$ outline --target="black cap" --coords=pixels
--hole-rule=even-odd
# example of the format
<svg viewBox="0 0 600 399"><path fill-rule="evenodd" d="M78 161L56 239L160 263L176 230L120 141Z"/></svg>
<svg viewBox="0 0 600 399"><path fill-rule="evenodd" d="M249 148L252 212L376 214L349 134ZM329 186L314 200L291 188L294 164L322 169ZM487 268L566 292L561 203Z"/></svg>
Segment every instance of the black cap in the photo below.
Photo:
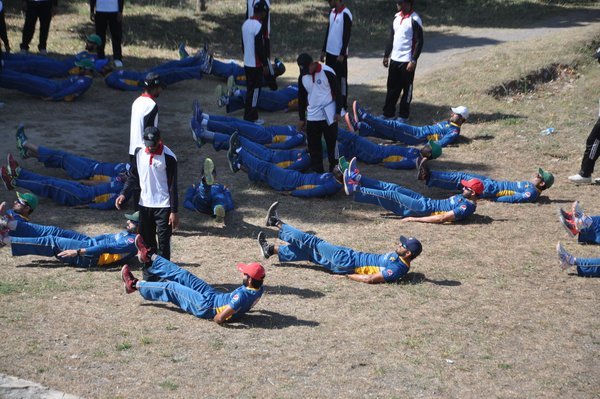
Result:
<svg viewBox="0 0 600 399"><path fill-rule="evenodd" d="M269 11L269 8L266 2L261 0L261 1L256 2L253 7L253 9L254 13L267 12Z"/></svg>
<svg viewBox="0 0 600 399"><path fill-rule="evenodd" d="M301 76L302 75L304 75L308 73L308 69L309 65L313 62L313 59L309 54L305 53L301 53L298 57L297 59L297 63L300 69Z"/></svg>
<svg viewBox="0 0 600 399"><path fill-rule="evenodd" d="M144 130L143 138L144 144L146 147L153 147L157 145L161 138L161 136L160 132L158 128L153 126L149 126L151 127L146 127Z"/></svg>
<svg viewBox="0 0 600 399"><path fill-rule="evenodd" d="M146 75L146 76L143 83L145 88L148 88L165 87L165 85L161 80L160 76L157 73L151 72Z"/></svg>

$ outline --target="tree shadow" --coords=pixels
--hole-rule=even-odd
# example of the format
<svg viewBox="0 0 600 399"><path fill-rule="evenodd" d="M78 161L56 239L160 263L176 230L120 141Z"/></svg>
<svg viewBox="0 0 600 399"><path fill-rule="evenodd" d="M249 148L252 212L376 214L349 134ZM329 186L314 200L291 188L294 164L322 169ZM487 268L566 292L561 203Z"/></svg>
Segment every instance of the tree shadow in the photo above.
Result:
<svg viewBox="0 0 600 399"><path fill-rule="evenodd" d="M443 286L453 287L462 285L460 281L450 280L436 280L427 278L423 273L409 272L405 277L401 279L398 283L400 285L416 284L429 283L436 285Z"/></svg>

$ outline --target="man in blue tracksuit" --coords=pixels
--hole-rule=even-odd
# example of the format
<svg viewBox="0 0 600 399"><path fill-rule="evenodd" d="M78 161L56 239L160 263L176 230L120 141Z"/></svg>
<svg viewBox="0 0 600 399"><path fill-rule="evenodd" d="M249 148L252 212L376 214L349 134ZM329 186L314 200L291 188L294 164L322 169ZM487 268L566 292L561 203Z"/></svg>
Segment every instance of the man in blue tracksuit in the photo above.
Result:
<svg viewBox="0 0 600 399"><path fill-rule="evenodd" d="M432 159L438 158L442 154L442 149L440 145L434 141L430 141L420 149L395 145L380 145L373 142L354 133L338 128L338 134L337 138L339 155L349 159L356 157L359 160L368 164L381 164L385 167L393 169L415 169L417 161L423 158Z"/></svg>
<svg viewBox="0 0 600 399"><path fill-rule="evenodd" d="M39 196L49 198L61 205L72 206L85 206L94 209L109 210L114 208L114 201L123 187L128 174L123 173L111 179L107 182L96 180L89 180L84 182L87 184L37 174L20 167L13 158L9 154L9 167L3 165L0 171L1 177L6 188L10 191L16 187L25 188Z"/></svg>
<svg viewBox="0 0 600 399"><path fill-rule="evenodd" d="M433 125L423 126L418 127L410 125L394 120L377 117L367 112L354 100L353 107L353 112L354 116L353 120L354 128L361 136L372 136L402 142L409 145L423 144L432 140L444 147L452 143L459 137L462 124L469 118L469 112L467 108L463 106L452 108L452 113L450 119Z"/></svg>
<svg viewBox="0 0 600 399"><path fill-rule="evenodd" d="M461 180L480 179L484 185L484 190L480 198L488 199L496 202L513 203L524 203L535 202L538 198L543 190L550 188L554 182L554 176L550 173L539 167L538 171L531 181L502 181L494 180L486 176L461 172L443 171L433 171L428 169L427 162L420 163L419 180L425 180L429 187L435 187L452 190L461 189Z"/></svg>
<svg viewBox="0 0 600 399"><path fill-rule="evenodd" d="M201 51L197 55L184 58L185 59L170 61L162 64L150 69L141 72L126 70L116 70L106 76L105 81L106 85L112 88L127 91L140 91L144 89L144 81L146 76L150 73L155 73L159 75L162 83L168 86L187 79L201 79L206 70L209 56L205 51Z"/></svg>
<svg viewBox="0 0 600 399"><path fill-rule="evenodd" d="M239 141L238 134L231 135L230 146L228 153L228 159L231 169L234 173L241 169L247 172L250 180L265 182L278 191L289 191L291 195L299 197L322 197L332 195L336 193L342 188L341 179L341 173L337 171L338 177L333 173L314 173L304 174L294 170L283 169L271 163L256 158L243 148Z"/></svg>
<svg viewBox="0 0 600 399"><path fill-rule="evenodd" d="M108 181L128 172L129 167L128 163L115 163L103 162L79 156L63 151L37 145L31 142L25 134L24 125L20 124L17 129L16 136L16 141L20 156L24 159L32 157L43 163L45 167L52 168L62 168L72 179L79 180L92 179L90 180Z"/></svg>
<svg viewBox="0 0 600 399"><path fill-rule="evenodd" d="M287 110L297 108L298 102L298 85L290 85L284 88L274 91L261 90L257 100L256 107L260 110L272 112ZM227 114L245 108L247 92L244 90L237 89L230 95L221 92L217 99L217 103L220 107L225 106Z"/></svg>
<svg viewBox="0 0 600 399"><path fill-rule="evenodd" d="M207 74L225 79L229 79L230 75L234 77L234 83L237 85L246 86L246 79L244 67L233 60L225 61L216 60L212 55L208 59L207 64L202 69L203 72ZM286 70L284 63L280 59L275 58L271 67L274 73L273 78L275 78L284 74ZM183 42L179 47L179 53L182 60L190 56L187 51ZM273 85L274 80L262 76L261 86L266 86ZM208 53L208 47L206 43L201 51Z"/></svg>
<svg viewBox="0 0 600 399"><path fill-rule="evenodd" d="M214 143L217 140L210 140L211 133L219 133L231 136L236 131L242 136L253 142L260 144L267 145L272 149L289 149L304 144L306 138L292 126L274 126L266 127L232 117L208 114L202 112L199 102L195 99L194 104L194 111L190 122L190 126L195 142L201 146L203 138Z"/></svg>
<svg viewBox="0 0 600 399"><path fill-rule="evenodd" d="M55 257L65 264L81 267L92 267L109 265L115 263L125 262L132 258L137 252L135 245L135 235L138 229L139 217L137 212L131 215L126 214L127 222L125 230L115 234L107 234L91 237L74 231L61 229L60 227L39 225L22 221L1 219L0 228L5 231L1 234L1 245L10 245L13 256L35 255L49 257ZM6 229L15 234L7 234Z"/></svg>
<svg viewBox="0 0 600 399"><path fill-rule="evenodd" d="M576 266L577 274L583 277L600 277L600 258L582 258L571 255L559 242L556 247L560 263L561 270L566 270L573 266Z"/></svg>
<svg viewBox="0 0 600 399"><path fill-rule="evenodd" d="M259 232L258 241L263 257L268 258L273 255L278 255L279 261L284 262L309 261L322 266L333 273L343 275L352 280L371 284L389 282L396 282L408 273L411 263L422 251L422 245L416 238L401 236L396 250L385 254L375 254L359 252L348 248L333 245L315 236L301 231L281 221L278 216L277 211L278 201L270 206L265 225L279 229L278 238L288 243L285 247L267 243L264 232Z"/></svg>
<svg viewBox="0 0 600 399"><path fill-rule="evenodd" d="M17 199L13 203L12 209L6 211L6 203L4 202L0 203L0 217L6 217L6 221L13 220L29 222L32 213L37 207L39 201L37 196L32 193L22 193L16 192ZM12 231L9 231L9 235L14 235Z"/></svg>
<svg viewBox="0 0 600 399"><path fill-rule="evenodd" d="M445 223L463 220L474 213L476 209L477 198L483 193L484 187L483 183L478 179L464 180L461 183L463 187L463 192L447 199L439 200L429 198L399 185L368 178L361 174L355 166L354 158L344 173L344 188L346 193L353 196L356 202L368 203L380 206L402 217L404 222L441 223Z"/></svg>
<svg viewBox="0 0 600 399"><path fill-rule="evenodd" d="M71 57L64 60L59 60L44 56L21 54L11 54L6 57L5 62L5 67L10 70L46 78L62 78L70 75L91 74L97 73L104 76L111 68L107 59L99 59L97 54L98 48L102 43L102 39L96 34L86 35L86 41L85 50Z"/></svg>
<svg viewBox="0 0 600 399"><path fill-rule="evenodd" d="M215 183L216 172L213 161L207 157L203 162L202 175L198 183L193 185L186 190L184 201L184 208L214 216L217 223L223 223L227 212L234 209L234 205L231 193L224 185Z"/></svg>
<svg viewBox="0 0 600 399"><path fill-rule="evenodd" d="M45 100L54 101L72 101L87 91L93 82L92 78L84 76L72 76L64 80L57 81L25 73L18 72L6 69L0 69L0 87L7 89L17 90L34 96L38 96Z"/></svg>
<svg viewBox="0 0 600 399"><path fill-rule="evenodd" d="M170 302L198 318L211 319L217 323L222 324L227 321L235 321L253 308L259 301L264 291L263 282L266 274L263 266L258 263L238 263L237 268L242 274L244 284L231 292L225 293L214 288L203 280L166 259L158 255L146 246L139 234L136 238L136 245L139 251L138 256L140 261L150 265L149 272L158 277L160 281L152 282L137 279L131 272L128 265L123 266L121 274L124 285L125 292L129 294L138 291L143 298L152 301Z"/></svg>

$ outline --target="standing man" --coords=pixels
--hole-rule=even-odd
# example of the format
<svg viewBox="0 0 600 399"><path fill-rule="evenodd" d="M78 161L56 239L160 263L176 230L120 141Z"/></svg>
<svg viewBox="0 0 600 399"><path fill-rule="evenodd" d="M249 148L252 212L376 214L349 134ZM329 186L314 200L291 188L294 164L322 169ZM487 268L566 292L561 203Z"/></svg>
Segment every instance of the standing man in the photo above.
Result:
<svg viewBox="0 0 600 399"><path fill-rule="evenodd" d="M6 24L5 19L5 12L4 8L3 3L4 2L0 1L0 39L4 43L5 49L7 53L10 53L10 47L9 40L7 34Z"/></svg>
<svg viewBox="0 0 600 399"><path fill-rule="evenodd" d="M158 105L156 101L160 94L164 86L159 75L152 72L146 75L143 84L144 88L142 94L133 102L131 111L130 132L130 144L129 149L130 163L133 167L135 163L135 157L134 155L136 148L144 148L144 144L143 140L144 130L148 127L158 127ZM139 202L139 190L134 189L133 194L134 207L137 211Z"/></svg>
<svg viewBox="0 0 600 399"><path fill-rule="evenodd" d="M113 52L113 62L115 67L119 68L123 67L122 58L122 24L124 0L90 0L90 18L95 24L96 34L102 39L102 43L98 49L98 58L105 59L105 47L107 26L110 30Z"/></svg>
<svg viewBox="0 0 600 399"><path fill-rule="evenodd" d="M348 51L348 46L351 34L352 20L352 13L346 8L344 0L329 0L329 4L332 8L330 15L323 47L319 61L323 62L334 70L339 82L342 99L342 107L345 111L348 109L347 100L347 83L348 69L347 65Z"/></svg>
<svg viewBox="0 0 600 399"><path fill-rule="evenodd" d="M395 14L393 23L385 50L383 64L388 70L387 91L383 114L385 118L394 118L396 110L396 105L400 96L399 121L404 123L408 120L410 112L410 104L412 100L413 83L417 60L420 55L423 44L423 32L421 19L417 13L413 11L413 0L397 0L397 8L399 12Z"/></svg>
<svg viewBox="0 0 600 399"><path fill-rule="evenodd" d="M244 119L261 125L265 122L259 118L257 105L262 83L262 77L268 75L269 67L267 49L263 29L269 10L267 3L261 0L255 3L253 7L253 15L246 20L242 26L242 41L244 56L244 67L246 76L247 88L245 104Z"/></svg>
<svg viewBox="0 0 600 399"><path fill-rule="evenodd" d="M120 209L122 204L134 188L141 189L141 194L139 200L139 210L140 220L139 233L146 244L160 255L166 259L170 259L170 241L172 232L178 225L177 159L174 153L163 143L159 129L153 126L145 128L143 139L144 147L135 148L135 161L132 165L129 177L115 203L116 207ZM148 275L147 269L151 264L144 264L144 279L150 282L153 276Z"/></svg>
<svg viewBox="0 0 600 399"><path fill-rule="evenodd" d="M257 3L261 2L265 3L267 7L266 11L266 15L264 21L262 25L262 30L263 36L265 40L265 46L266 50L267 58L270 58L270 26L271 28L270 21L270 0L247 0L247 4L246 17L248 19L254 16L254 7Z"/></svg>
<svg viewBox="0 0 600 399"><path fill-rule="evenodd" d="M314 173L324 173L323 158L323 151L321 141L323 136L326 143L329 163L329 171L331 172L337 163L335 151L337 136L337 121L339 121L342 102L338 80L334 71L331 67L315 62L309 54L303 53L296 58L300 73L298 81L298 104L299 116L298 131L306 131L308 150L311 157L311 168Z"/></svg>
<svg viewBox="0 0 600 399"><path fill-rule="evenodd" d="M52 16L56 13L57 5L57 0L22 0L22 9L25 14L25 18L20 47L22 53L27 53L29 49L29 45L34 35L36 22L39 18L40 24L38 50L41 55L47 55L46 45Z"/></svg>
<svg viewBox="0 0 600 399"><path fill-rule="evenodd" d="M568 177L570 182L578 184L586 184L592 182L592 174L594 170L595 164L600 155L600 110L599 112L599 116L586 141L586 147L583 156L579 173ZM600 64L600 46L593 56ZM596 178L593 183L600 184L600 178Z"/></svg>

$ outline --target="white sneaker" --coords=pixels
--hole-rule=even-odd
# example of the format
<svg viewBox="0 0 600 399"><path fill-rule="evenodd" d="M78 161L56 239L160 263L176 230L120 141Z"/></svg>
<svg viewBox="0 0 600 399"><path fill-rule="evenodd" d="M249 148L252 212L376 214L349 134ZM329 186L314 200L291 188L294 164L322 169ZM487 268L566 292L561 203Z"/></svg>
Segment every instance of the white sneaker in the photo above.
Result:
<svg viewBox="0 0 600 399"><path fill-rule="evenodd" d="M396 120L397 121L401 123L406 123L408 122L408 118L397 117Z"/></svg>
<svg viewBox="0 0 600 399"><path fill-rule="evenodd" d="M48 53L46 49L40 49L39 51L39 55L46 56L48 55Z"/></svg>
<svg viewBox="0 0 600 399"><path fill-rule="evenodd" d="M257 120L253 121L254 124L259 125L264 125L265 121L262 119L255 119Z"/></svg>
<svg viewBox="0 0 600 399"><path fill-rule="evenodd" d="M600 178L596 178L594 181L595 184L600 184Z"/></svg>
<svg viewBox="0 0 600 399"><path fill-rule="evenodd" d="M588 184L592 182L592 181L591 177L584 177L579 174L577 174L575 175L569 176L568 179L570 182L578 184Z"/></svg>
<svg viewBox="0 0 600 399"><path fill-rule="evenodd" d="M117 68L122 68L123 66L123 62L121 60L115 59L113 62L114 66Z"/></svg>

